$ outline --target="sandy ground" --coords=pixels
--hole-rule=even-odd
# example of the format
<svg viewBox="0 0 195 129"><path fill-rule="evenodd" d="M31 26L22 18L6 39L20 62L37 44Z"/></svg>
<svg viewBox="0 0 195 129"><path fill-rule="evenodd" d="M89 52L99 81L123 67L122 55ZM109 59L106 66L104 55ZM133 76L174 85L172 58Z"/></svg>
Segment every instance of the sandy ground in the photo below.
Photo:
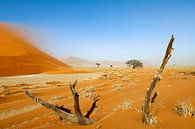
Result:
<svg viewBox="0 0 195 129"><path fill-rule="evenodd" d="M1 77L0 78L0 84L4 85L8 85L25 84L43 84L48 82L52 82L56 81L61 82L68 82L76 80L80 81L81 80L91 79L99 77L102 73L98 72L100 73L87 73L81 74L83 73L73 74L42 74L25 75L17 76Z"/></svg>
<svg viewBox="0 0 195 129"><path fill-rule="evenodd" d="M41 129L45 128L70 129L131 129L129 128L138 129L194 129L195 125L195 117L183 117L174 112L173 107L179 102L191 103L195 108L195 75L193 74L195 68L166 68L162 76L163 78L154 90L159 93L151 109L152 113L157 116L158 124L151 126L145 125L141 123L141 108L146 91L157 68L147 68L134 70L125 68L122 69L118 68L100 69L102 68L93 70L98 74L86 74L86 79L82 78L79 82L76 88L80 96L81 109L84 115L91 105L93 96L98 96L100 100L97 103L97 107L90 117L95 121L95 123L87 126L82 126L66 121L61 121L56 114L52 111L39 105L24 95L24 90L30 90L37 96L52 103L60 105L64 105L64 107L69 108L73 110L73 101L71 93L68 86L68 80L72 81L81 77L81 75L75 75L71 74L67 75L47 75L43 74L31 76L21 76L6 78L1 78L2 83L7 83L6 87L1 86L0 107L0 128L19 129ZM88 89L94 89L88 94L84 91ZM17 84L13 81L14 79L18 82L24 82L21 84ZM37 79L36 83L32 83L32 78ZM100 71L105 76L98 77ZM128 104L124 106L124 102L128 102ZM20 80L21 77L23 81Z"/></svg>

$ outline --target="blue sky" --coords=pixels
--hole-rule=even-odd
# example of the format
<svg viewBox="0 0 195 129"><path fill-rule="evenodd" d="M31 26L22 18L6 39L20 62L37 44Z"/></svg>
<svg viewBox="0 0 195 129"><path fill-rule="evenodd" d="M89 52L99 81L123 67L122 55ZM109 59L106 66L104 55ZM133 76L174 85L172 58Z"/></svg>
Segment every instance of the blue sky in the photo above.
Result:
<svg viewBox="0 0 195 129"><path fill-rule="evenodd" d="M131 59L139 59L156 64L160 64L168 42L173 33L175 37L175 42L174 46L175 50L171 59L170 64L183 65L195 65L195 0L0 0L0 22L7 22L22 26L29 29L34 35L36 42L38 42L41 48L56 57L62 59L68 56L76 56L93 60L112 60L125 61Z"/></svg>

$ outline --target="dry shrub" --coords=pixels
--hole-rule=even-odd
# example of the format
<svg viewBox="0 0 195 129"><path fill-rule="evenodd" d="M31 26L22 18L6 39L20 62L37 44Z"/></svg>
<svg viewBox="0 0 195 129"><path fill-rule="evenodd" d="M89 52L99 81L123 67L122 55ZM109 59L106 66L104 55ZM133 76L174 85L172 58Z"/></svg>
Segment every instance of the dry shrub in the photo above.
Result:
<svg viewBox="0 0 195 129"><path fill-rule="evenodd" d="M120 91L124 86L121 84L115 84L111 87L113 87L115 91Z"/></svg>
<svg viewBox="0 0 195 129"><path fill-rule="evenodd" d="M8 88L8 86L4 85L2 85L3 91L3 95L5 95L5 96L10 94L10 92Z"/></svg>
<svg viewBox="0 0 195 129"><path fill-rule="evenodd" d="M133 106L132 101L128 100L124 100L121 105L120 105L123 110L133 109L132 108Z"/></svg>
<svg viewBox="0 0 195 129"><path fill-rule="evenodd" d="M147 124L152 125L154 125L158 123L157 117L156 116L151 114L151 115L148 116L146 120L147 120Z"/></svg>
<svg viewBox="0 0 195 129"><path fill-rule="evenodd" d="M179 72L177 73L171 73L172 78L181 79L186 79L195 80L195 72Z"/></svg>
<svg viewBox="0 0 195 129"><path fill-rule="evenodd" d="M55 101L64 99L65 98L67 97L59 96L55 96L51 98L51 101Z"/></svg>
<svg viewBox="0 0 195 129"><path fill-rule="evenodd" d="M129 81L129 77L128 76L124 76L122 79L122 81Z"/></svg>
<svg viewBox="0 0 195 129"><path fill-rule="evenodd" d="M80 88L80 93L81 91L82 98L88 98L92 100L95 100L97 97L98 96L95 92L96 87L92 85L91 86L85 87Z"/></svg>
<svg viewBox="0 0 195 129"><path fill-rule="evenodd" d="M188 117L192 117L193 116L194 118L195 113L195 109L194 108L191 104L191 103L182 102L178 102L178 103L174 105L174 112L178 113L180 116Z"/></svg>

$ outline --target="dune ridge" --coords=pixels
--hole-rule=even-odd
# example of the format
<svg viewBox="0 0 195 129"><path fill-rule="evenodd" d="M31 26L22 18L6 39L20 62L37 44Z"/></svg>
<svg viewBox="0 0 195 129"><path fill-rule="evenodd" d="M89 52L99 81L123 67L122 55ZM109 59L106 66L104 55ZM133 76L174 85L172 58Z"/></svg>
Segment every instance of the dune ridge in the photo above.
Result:
<svg viewBox="0 0 195 129"><path fill-rule="evenodd" d="M67 65L58 60L44 52L32 45L33 43L24 38L24 36L16 32L18 31L14 29L14 25L7 24L3 23L0 23L0 63L1 61L0 70L0 76L24 75L29 74L34 74L51 71L57 70L63 68L67 69L71 67Z"/></svg>

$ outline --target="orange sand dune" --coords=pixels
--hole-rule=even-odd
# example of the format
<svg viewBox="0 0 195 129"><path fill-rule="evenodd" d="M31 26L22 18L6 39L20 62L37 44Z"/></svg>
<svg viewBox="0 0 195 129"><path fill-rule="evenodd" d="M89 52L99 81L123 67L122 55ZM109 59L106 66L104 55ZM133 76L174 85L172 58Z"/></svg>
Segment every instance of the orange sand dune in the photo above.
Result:
<svg viewBox="0 0 195 129"><path fill-rule="evenodd" d="M52 71L63 68L70 68L69 66L48 55L32 45L32 44L16 32L18 31L14 29L13 30L14 26L7 24L0 24L0 63L1 61L0 70L0 76L20 75L23 74L34 74L43 72ZM20 31L19 29L18 32Z"/></svg>

